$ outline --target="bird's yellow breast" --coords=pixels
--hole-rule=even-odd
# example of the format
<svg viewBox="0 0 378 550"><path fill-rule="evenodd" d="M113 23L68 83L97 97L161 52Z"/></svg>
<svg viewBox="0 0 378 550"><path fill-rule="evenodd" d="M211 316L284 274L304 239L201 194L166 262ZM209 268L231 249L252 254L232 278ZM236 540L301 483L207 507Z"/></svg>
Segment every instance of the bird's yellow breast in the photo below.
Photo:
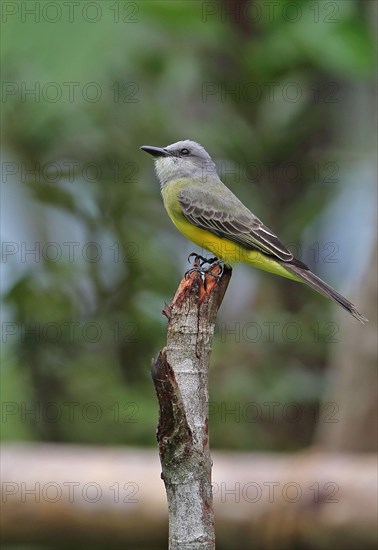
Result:
<svg viewBox="0 0 378 550"><path fill-rule="evenodd" d="M177 180L166 185L162 190L164 205L170 218L179 231L186 237L200 247L202 251L209 251L215 256L230 265L241 262L251 265L259 269L280 275L284 277L300 281L295 275L289 272L280 264L272 258L257 250L247 248L231 240L219 236L207 230L199 228L187 220L183 214L181 206L178 199L179 193L182 188L190 184L189 180Z"/></svg>

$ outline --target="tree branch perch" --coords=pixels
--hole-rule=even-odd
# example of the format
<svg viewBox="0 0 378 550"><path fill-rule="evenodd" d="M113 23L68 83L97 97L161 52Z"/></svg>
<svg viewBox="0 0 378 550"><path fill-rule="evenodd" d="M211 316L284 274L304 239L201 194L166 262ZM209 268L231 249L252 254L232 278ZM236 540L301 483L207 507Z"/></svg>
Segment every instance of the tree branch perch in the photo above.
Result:
<svg viewBox="0 0 378 550"><path fill-rule="evenodd" d="M169 515L169 550L211 550L215 548L213 501L211 485L211 460L209 448L208 423L208 375L212 341L217 312L221 304L231 276L232 270L225 267L220 279L208 274L203 277L197 272L193 272L182 280L170 306L165 306L163 312L168 319L167 334L167 346L161 351L152 365L152 375L159 403L159 420L157 434L162 473L167 495ZM221 270L218 265L212 272L220 275Z"/></svg>

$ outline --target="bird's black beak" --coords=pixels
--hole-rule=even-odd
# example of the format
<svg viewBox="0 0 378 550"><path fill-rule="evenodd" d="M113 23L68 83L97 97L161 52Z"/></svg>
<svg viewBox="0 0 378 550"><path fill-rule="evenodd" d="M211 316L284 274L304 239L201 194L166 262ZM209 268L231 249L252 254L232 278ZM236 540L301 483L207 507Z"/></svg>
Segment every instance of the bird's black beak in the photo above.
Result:
<svg viewBox="0 0 378 550"><path fill-rule="evenodd" d="M153 156L158 157L160 157L169 156L170 154L166 149L158 147L152 146L143 146L139 148Z"/></svg>

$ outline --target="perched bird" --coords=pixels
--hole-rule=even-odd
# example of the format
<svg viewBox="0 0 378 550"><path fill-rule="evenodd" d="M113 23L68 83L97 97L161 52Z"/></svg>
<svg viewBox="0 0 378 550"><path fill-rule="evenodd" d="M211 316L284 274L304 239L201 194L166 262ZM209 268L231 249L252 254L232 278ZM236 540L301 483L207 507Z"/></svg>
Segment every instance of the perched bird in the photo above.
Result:
<svg viewBox="0 0 378 550"><path fill-rule="evenodd" d="M307 265L295 257L270 229L263 224L222 182L218 176L215 164L205 149L199 144L190 140L183 140L165 147L141 146L142 150L154 156L156 173L160 182L162 196L167 213L177 228L189 239L202 248L208 250L227 265L243 262L263 270L300 282L304 282L317 291L335 301L362 323L368 320L358 312L352 303L310 271Z"/></svg>

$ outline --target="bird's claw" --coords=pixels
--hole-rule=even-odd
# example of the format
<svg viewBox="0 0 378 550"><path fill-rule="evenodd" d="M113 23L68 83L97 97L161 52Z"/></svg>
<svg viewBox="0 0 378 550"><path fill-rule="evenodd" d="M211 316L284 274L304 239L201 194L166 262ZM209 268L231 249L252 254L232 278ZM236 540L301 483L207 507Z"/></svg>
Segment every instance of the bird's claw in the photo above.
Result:
<svg viewBox="0 0 378 550"><path fill-rule="evenodd" d="M223 261L216 258L212 258L206 263L210 263L209 267L206 271L206 273L218 279L220 279L222 276L224 272L224 265ZM213 273L212 268L219 266L220 268L220 273Z"/></svg>
<svg viewBox="0 0 378 550"><path fill-rule="evenodd" d="M206 263L208 263L206 258L200 255L195 253L191 253L188 257L188 263L192 263L191 260L192 257L194 257L194 263L198 263L198 265L203 265Z"/></svg>
<svg viewBox="0 0 378 550"><path fill-rule="evenodd" d="M186 280L190 274L196 272L202 275L203 281L206 275L210 275L219 280L222 276L224 271L224 265L222 261L215 257L208 259L194 253L191 253L188 258L188 262L194 255L195 259L194 262L196 265L190 269L185 273ZM221 270L220 273L215 273L212 271L215 266L220 266ZM210 266L206 268L202 267L206 264Z"/></svg>
<svg viewBox="0 0 378 550"><path fill-rule="evenodd" d="M215 257L209 258L207 258L201 255L195 253L191 253L188 257L188 262L191 263L191 258L193 257L195 258L194 263L198 264L198 265L202 266L206 264L213 264L217 262L222 262Z"/></svg>

